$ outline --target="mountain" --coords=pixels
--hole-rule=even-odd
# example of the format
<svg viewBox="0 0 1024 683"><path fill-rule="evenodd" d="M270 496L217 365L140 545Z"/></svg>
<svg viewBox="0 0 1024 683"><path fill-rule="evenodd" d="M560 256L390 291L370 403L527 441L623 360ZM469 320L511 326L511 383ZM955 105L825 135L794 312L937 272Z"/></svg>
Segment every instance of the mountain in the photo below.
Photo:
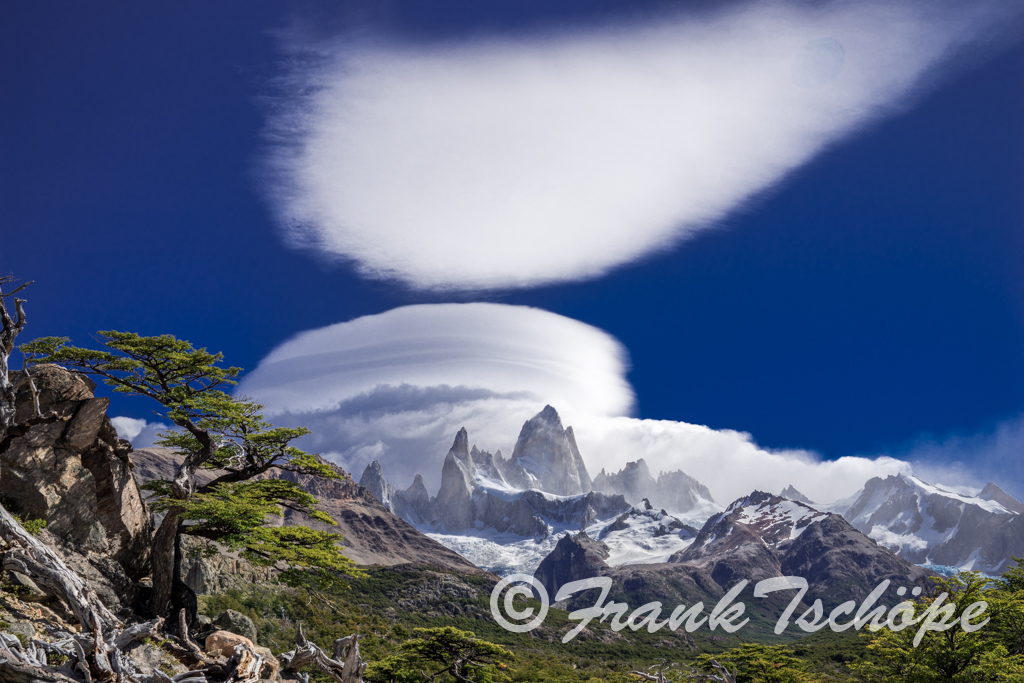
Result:
<svg viewBox="0 0 1024 683"><path fill-rule="evenodd" d="M783 497L795 501L812 505L815 503L808 498L793 486L789 485L779 493Z"/></svg>
<svg viewBox="0 0 1024 683"><path fill-rule="evenodd" d="M508 482L520 488L534 488L558 495L576 495L591 492L591 480L581 456L571 427L563 429L559 415L552 406L547 405L543 410L524 424L506 468Z"/></svg>
<svg viewBox="0 0 1024 683"><path fill-rule="evenodd" d="M905 473L884 478L871 478L858 494L830 507L838 512L856 528L915 564L943 565L992 573L1004 571L1010 555L1024 555L1024 505L991 482L975 497L932 485Z"/></svg>
<svg viewBox="0 0 1024 683"><path fill-rule="evenodd" d="M659 473L657 480L653 477L645 460L641 458L634 462L627 462L623 469L616 473L606 473L604 469L593 480L593 490L622 495L631 503L637 504L646 498L655 508L663 508L673 514L688 517L701 523L710 515L720 511L721 507L715 503L709 490L705 486L682 471L665 472Z"/></svg>
<svg viewBox="0 0 1024 683"><path fill-rule="evenodd" d="M304 525L328 530L342 534L344 538L344 554L359 564L393 565L412 562L466 571L475 568L470 562L420 532L407 522L391 513L375 496L352 480L341 468L331 465L341 478L331 480L272 469L264 475L268 477L286 479L297 483L321 501L319 507L337 522L337 526L328 526L295 511L286 509L280 522L287 525ZM133 451L131 457L135 467L134 472L140 484L157 477L172 476L182 456L167 448L148 448ZM197 477L200 482L205 478Z"/></svg>
<svg viewBox="0 0 1024 683"><path fill-rule="evenodd" d="M849 600L861 600L883 581L889 578L893 595L898 586L920 581L932 573L914 565L871 540L839 515L817 510L807 505L757 490L706 521L690 545L669 557L668 562L612 567L607 560L612 550L589 534L562 539L552 553L542 561L535 574L552 596L567 581L594 576L610 576L614 583L611 599L620 600L629 595L629 604L640 604L649 600L673 601L714 601L741 580L749 580L748 593L758 580L782 576L799 576L810 583L806 604L820 598L827 609Z"/></svg>
<svg viewBox="0 0 1024 683"><path fill-rule="evenodd" d="M774 576L801 576L814 586L815 597L821 597L824 602L861 598L885 578L896 580L916 579L927 574L858 531L839 515L821 511L806 504L755 490L751 495L734 502L723 512L710 518L687 549L672 557L669 561L689 564L707 569L716 582L724 586L743 579L755 581Z"/></svg>
<svg viewBox="0 0 1024 683"><path fill-rule="evenodd" d="M549 406L525 422L510 460L472 446L466 428L459 429L443 462L439 491L429 499L420 476L403 492L387 482L379 462L368 464L359 481L389 510L479 566L498 573L533 570L565 534L584 530L610 546L610 563L663 561L692 541L697 529L640 497L637 505L631 505L623 495L590 490L591 482L571 428L563 428L556 409Z"/></svg>

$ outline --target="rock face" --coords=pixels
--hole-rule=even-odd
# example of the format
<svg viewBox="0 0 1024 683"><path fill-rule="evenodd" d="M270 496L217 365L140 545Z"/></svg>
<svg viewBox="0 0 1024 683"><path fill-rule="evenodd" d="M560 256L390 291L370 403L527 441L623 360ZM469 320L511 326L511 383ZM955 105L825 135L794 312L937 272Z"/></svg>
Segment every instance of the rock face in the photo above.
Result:
<svg viewBox="0 0 1024 683"><path fill-rule="evenodd" d="M749 496L734 502L724 512L709 519L690 547L672 557L669 562L683 563L705 569L719 586L727 586L744 579L754 582L775 576L801 576L811 584L809 594L831 606L847 600L863 598L883 580L914 581L930 573L908 563L855 529L839 515L816 510L808 505L756 490Z"/></svg>
<svg viewBox="0 0 1024 683"><path fill-rule="evenodd" d="M430 564L462 571L475 570L474 566L459 555L419 532L408 523L394 515L367 490L353 481L343 469L332 465L340 479L330 480L271 469L264 476L294 481L321 501L320 508L337 522L338 526L328 526L292 510L285 510L279 523L309 526L342 534L345 555L359 564L393 565L409 562ZM137 472L151 475L174 471L181 457L169 449L151 448L134 452L133 457L138 463ZM246 564L223 555L220 565L195 570L194 565L182 566L183 574L188 584L194 571L207 572L210 576L203 579L205 585L217 586L217 576L239 571L246 578ZM189 585L198 592L203 583L196 581Z"/></svg>
<svg viewBox="0 0 1024 683"><path fill-rule="evenodd" d="M653 507L666 510L671 513L703 512L708 514L722 510L715 503L708 488L682 471L662 472L655 480L645 460L641 458L634 462L627 462L623 469L616 473L606 473L603 468L593 482L593 490L608 493L622 494L629 503L638 504L646 498Z"/></svg>
<svg viewBox="0 0 1024 683"><path fill-rule="evenodd" d="M378 499L393 514L414 524L426 524L436 518L436 508L427 491L421 475L417 473L412 484L406 490L398 490L385 480L380 463L374 460L364 471L359 483Z"/></svg>
<svg viewBox="0 0 1024 683"><path fill-rule="evenodd" d="M273 578L274 573L271 568L255 566L224 547L218 546L220 552L210 555L198 553L204 542L184 535L181 539L183 556L180 561L180 575L183 583L199 595L206 595L224 593L232 589L243 590L250 584L265 583Z"/></svg>
<svg viewBox="0 0 1024 683"><path fill-rule="evenodd" d="M929 484L913 476L902 474L869 480L852 502L835 508L856 528L915 564L937 564L994 573L1004 571L1011 555L1024 555L1024 505L990 482L978 496L969 496Z"/></svg>
<svg viewBox="0 0 1024 683"><path fill-rule="evenodd" d="M576 495L586 493L592 490L591 480L576 444L574 435L571 427L563 429L559 414L548 404L543 410L524 424L507 467L507 477L510 483L521 488L535 488L558 495Z"/></svg>
<svg viewBox="0 0 1024 683"><path fill-rule="evenodd" d="M808 498L793 486L791 484L781 491L780 495L784 498L814 506L814 502Z"/></svg>
<svg viewBox="0 0 1024 683"><path fill-rule="evenodd" d="M28 518L47 520L47 532L86 555L91 554L119 564L129 578L136 579L147 574L152 527L149 513L132 473L131 447L126 441L120 440L106 415L109 399L93 397L95 384L85 376L54 365L41 365L32 370L42 412L54 411L67 420L34 426L28 433L13 440L9 448L0 455L0 486L4 503ZM22 373L12 373L17 392L17 420L27 419L34 411L28 383Z"/></svg>
<svg viewBox="0 0 1024 683"><path fill-rule="evenodd" d="M923 580L931 572L911 565L855 529L839 515L818 511L806 505L766 493L756 491L709 519L688 548L675 554L667 563L608 566L608 547L581 534L573 538L563 538L534 574L552 596L567 582L597 576L612 578L613 586L609 599L637 606L656 600L665 605L703 603L709 610L725 592L744 580L748 582L738 600L751 600L768 620L751 624L751 631L773 622L792 596L789 592L760 600L752 598L753 585L760 580L782 576L804 577L810 585L804 604L821 599L827 611L848 600L860 601L887 578L892 582L887 595L891 606L897 587ZM592 605L595 592L568 600L569 610Z"/></svg>
<svg viewBox="0 0 1024 683"><path fill-rule="evenodd" d="M560 496L534 488L519 490L509 483L525 476L525 470L517 470L518 465L504 462L499 453L495 455L469 447L468 433L464 427L458 433L444 461L441 484L437 496L427 505L423 505L423 492L418 493L420 519L427 519L421 511L432 512L431 526L449 533L459 533L471 529L492 529L525 537L546 538L551 531L549 524L568 525L577 531L602 518L621 513L630 507L622 496L591 492L567 496ZM412 498L403 492L398 498L407 509ZM552 423L540 421L544 430ZM408 491L413 491L417 486L415 481ZM552 475L554 481L565 478ZM377 476L374 471L368 479Z"/></svg>
<svg viewBox="0 0 1024 683"><path fill-rule="evenodd" d="M214 617L212 624L226 631L242 636L250 641L254 644L257 642L257 631L255 625L251 619L245 615L232 609L228 609Z"/></svg>
<svg viewBox="0 0 1024 683"><path fill-rule="evenodd" d="M435 504L441 526L448 531L460 531L472 527L474 520L473 496L475 467L470 457L467 430L463 427L457 434L452 447L445 458L442 470L441 481Z"/></svg>
<svg viewBox="0 0 1024 683"><path fill-rule="evenodd" d="M574 535L567 535L560 539L554 550L542 561L534 575L548 591L549 599L553 601L558 589L563 585L570 582L600 575L602 571L608 569L606 562L609 556L608 547L602 542L592 539L584 532Z"/></svg>

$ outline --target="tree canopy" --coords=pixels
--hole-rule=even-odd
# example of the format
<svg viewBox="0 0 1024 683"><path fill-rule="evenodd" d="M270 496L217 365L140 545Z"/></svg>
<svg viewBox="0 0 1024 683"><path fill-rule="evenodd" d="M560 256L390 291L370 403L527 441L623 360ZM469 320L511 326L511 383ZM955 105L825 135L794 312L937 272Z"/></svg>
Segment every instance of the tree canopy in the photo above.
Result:
<svg viewBox="0 0 1024 683"><path fill-rule="evenodd" d="M268 526L267 517L281 514L281 507L299 511L329 525L335 522L315 508L319 501L294 482L270 476L270 469L334 479L340 476L331 465L291 444L310 432L304 428L275 427L263 417L261 404L226 393L242 369L222 366L223 357L170 335L144 336L128 332L100 331L100 349L75 347L64 337L42 337L19 347L28 364L55 363L100 378L117 393L148 397L163 407L157 414L173 423L179 429L161 433L158 445L174 449L184 457L172 479L150 481L146 487L155 494L149 503L157 511L166 513L154 539L152 550L155 613L166 613L170 605L178 535L185 534L222 543L257 565L281 567L283 580L292 584L312 582L322 585L359 570L339 551L340 534L298 526ZM199 469L217 471L212 480L199 486L195 475Z"/></svg>
<svg viewBox="0 0 1024 683"><path fill-rule="evenodd" d="M499 683L509 680L507 662L515 658L512 653L500 646L476 637L473 632L463 631L450 626L435 628L416 628L413 632L415 637L402 644L400 653L369 665L366 676L369 681L384 683L422 683L426 681L468 683Z"/></svg>

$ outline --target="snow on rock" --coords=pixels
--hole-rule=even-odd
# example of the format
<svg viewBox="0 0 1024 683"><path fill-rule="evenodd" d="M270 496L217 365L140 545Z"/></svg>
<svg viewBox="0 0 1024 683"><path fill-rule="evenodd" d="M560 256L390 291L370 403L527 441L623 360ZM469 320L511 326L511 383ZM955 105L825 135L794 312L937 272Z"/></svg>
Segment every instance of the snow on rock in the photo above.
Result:
<svg viewBox="0 0 1024 683"><path fill-rule="evenodd" d="M858 494L828 506L829 510L840 513L856 528L911 562L921 565L942 565L988 572L998 572L1005 569L1010 555L1024 555L1024 522L1021 518L1022 504L990 482L976 497L929 483L911 475L901 474L869 480Z"/></svg>

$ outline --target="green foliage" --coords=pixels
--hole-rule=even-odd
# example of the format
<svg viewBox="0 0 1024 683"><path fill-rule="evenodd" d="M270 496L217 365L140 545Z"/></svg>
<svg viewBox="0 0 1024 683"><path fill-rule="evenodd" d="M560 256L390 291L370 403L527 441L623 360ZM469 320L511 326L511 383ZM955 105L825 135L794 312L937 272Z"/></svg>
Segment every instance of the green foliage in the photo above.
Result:
<svg viewBox="0 0 1024 683"><path fill-rule="evenodd" d="M243 558L264 566L275 565L284 570L282 578L291 585L306 584L322 587L340 579L340 574L359 574L358 568L340 552L338 534L301 527L267 527L267 518L280 515L282 506L300 511L323 523L333 525L331 518L314 507L320 502L293 482L261 477L271 468L337 480L340 475L328 464L290 444L310 431L304 428L275 427L262 416L262 406L254 401L234 398L221 389L234 384L240 368L220 366L224 357L169 335L149 336L106 330L98 333L103 349L95 350L70 346L68 338L52 337L38 339L19 347L29 364L58 363L101 378L117 392L150 397L165 408L163 415L180 429L162 433L157 443L181 453L193 467L180 469L178 480L154 480L143 487L155 494L149 502L156 511L174 510L182 524L179 532L219 542L242 553ZM219 470L220 475L206 486L195 488L194 467Z"/></svg>
<svg viewBox="0 0 1024 683"><path fill-rule="evenodd" d="M373 683L410 683L422 681L471 681L475 683L497 683L511 680L507 673L508 667L505 662L515 658L511 652L500 646L476 637L475 633L448 626L433 628L418 628L413 631L416 636L402 644L400 654L391 656L373 664L368 669L366 678Z"/></svg>
<svg viewBox="0 0 1024 683"><path fill-rule="evenodd" d="M791 650L785 646L773 646L761 644L748 643L713 658L730 670L737 672L737 683L809 683L820 680L807 672L807 663L793 655ZM698 665L709 674L715 673L711 663L712 655L702 655L698 660Z"/></svg>
<svg viewBox="0 0 1024 683"><path fill-rule="evenodd" d="M870 639L869 649L875 654L875 661L861 663L854 668L860 680L882 683L953 683L1024 682L1024 656L1015 653L1020 646L1020 625L1024 620L1024 593L1008 589L1013 581L994 581L975 572L962 572L953 577L935 580L936 590L915 603L906 615L918 620L933 614L936 623L956 624L951 628L940 631L928 631L919 636L920 622L897 631L885 627L864 637ZM971 632L964 631L959 621L972 604L986 602L987 610L970 621L983 627Z"/></svg>
<svg viewBox="0 0 1024 683"><path fill-rule="evenodd" d="M7 497L0 497L0 503L29 534L36 535L48 525L46 519L31 519L26 515L20 514L22 509L20 503L15 499Z"/></svg>
<svg viewBox="0 0 1024 683"><path fill-rule="evenodd" d="M44 519L36 519L24 518L19 515L13 515L15 518L27 532L35 536L47 526L47 521Z"/></svg>

